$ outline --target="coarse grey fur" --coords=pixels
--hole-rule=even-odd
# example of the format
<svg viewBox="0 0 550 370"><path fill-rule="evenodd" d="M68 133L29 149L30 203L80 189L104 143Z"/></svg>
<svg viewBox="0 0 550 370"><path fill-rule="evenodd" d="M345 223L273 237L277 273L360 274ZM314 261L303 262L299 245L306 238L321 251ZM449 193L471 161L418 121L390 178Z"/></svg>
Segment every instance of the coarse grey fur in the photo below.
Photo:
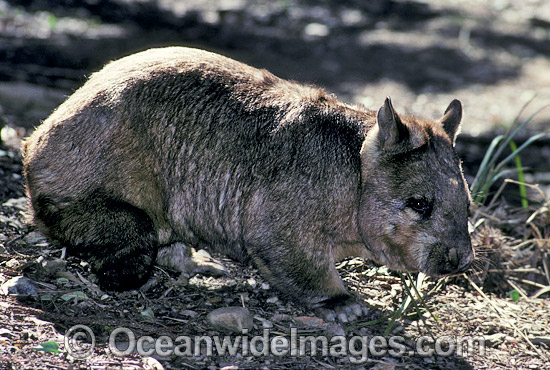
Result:
<svg viewBox="0 0 550 370"><path fill-rule="evenodd" d="M128 290L146 282L155 259L174 268L185 263L186 246L219 251L244 262L250 257L264 276L285 295L314 307L347 304L349 296L333 264L348 255L369 258L398 270L421 271L437 276L465 270L474 259L467 228L469 194L453 146L463 110L458 100L452 102L441 121L432 121L396 115L389 98L378 112L342 103L324 90L279 79L270 73L209 52L193 49L174 47L146 51L110 63L63 103L24 143L24 172L37 226L49 237L68 247L68 251L89 259L103 287Z"/></svg>

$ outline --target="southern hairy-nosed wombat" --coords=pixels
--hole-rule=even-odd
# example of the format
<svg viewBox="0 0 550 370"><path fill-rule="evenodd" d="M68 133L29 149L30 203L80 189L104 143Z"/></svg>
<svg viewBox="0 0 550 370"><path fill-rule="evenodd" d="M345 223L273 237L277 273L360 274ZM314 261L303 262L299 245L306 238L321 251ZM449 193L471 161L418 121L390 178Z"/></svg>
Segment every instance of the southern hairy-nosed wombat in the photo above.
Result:
<svg viewBox="0 0 550 370"><path fill-rule="evenodd" d="M397 115L388 98L378 112L345 104L323 90L280 79L270 73L209 52L187 48L173 47L146 51L110 63L63 103L24 143L24 171L38 229L73 253L89 260L103 287L120 290L138 287L148 279L155 260L176 269L186 262L186 247L208 247L243 261L249 256L264 276L283 293L313 307L332 307L353 317L362 313L345 288L335 268L335 261L350 256L366 257L395 269L438 275L464 271L474 259L466 221L470 198L453 146L462 115L461 103L453 100L440 120L434 121Z"/></svg>

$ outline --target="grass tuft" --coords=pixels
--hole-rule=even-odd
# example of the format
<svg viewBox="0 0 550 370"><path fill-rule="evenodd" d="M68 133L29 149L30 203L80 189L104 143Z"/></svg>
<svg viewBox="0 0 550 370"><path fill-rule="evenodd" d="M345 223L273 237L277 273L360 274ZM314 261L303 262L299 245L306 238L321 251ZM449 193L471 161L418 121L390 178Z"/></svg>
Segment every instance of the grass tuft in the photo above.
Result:
<svg viewBox="0 0 550 370"><path fill-rule="evenodd" d="M510 127L505 134L496 136L491 143L484 157L474 180L471 186L471 191L474 202L481 205L485 204L491 187L496 181L513 173L517 173L521 183L524 176L519 155L523 150L537 140L547 135L546 133L540 133L531 137L518 147L513 140L527 125L532 119L544 109L550 106L550 104L544 106L538 109L525 120L520 122L519 117L524 110L533 99L530 99L522 108L520 112ZM525 187L520 187L520 192L522 199L522 205L525 209L528 206ZM511 148L512 152L502 160L499 160L503 152L507 147ZM515 161L515 169L506 169L505 167L511 160Z"/></svg>

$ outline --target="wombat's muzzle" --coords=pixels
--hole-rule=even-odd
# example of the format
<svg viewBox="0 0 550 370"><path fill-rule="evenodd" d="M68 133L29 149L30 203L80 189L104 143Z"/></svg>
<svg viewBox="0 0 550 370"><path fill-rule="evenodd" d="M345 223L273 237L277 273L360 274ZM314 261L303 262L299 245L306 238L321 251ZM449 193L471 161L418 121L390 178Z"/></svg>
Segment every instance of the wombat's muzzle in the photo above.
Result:
<svg viewBox="0 0 550 370"><path fill-rule="evenodd" d="M448 274L462 273L468 270L473 262L475 256L474 251L471 247L467 249L457 248L452 248L449 250L448 259L450 271L441 272Z"/></svg>

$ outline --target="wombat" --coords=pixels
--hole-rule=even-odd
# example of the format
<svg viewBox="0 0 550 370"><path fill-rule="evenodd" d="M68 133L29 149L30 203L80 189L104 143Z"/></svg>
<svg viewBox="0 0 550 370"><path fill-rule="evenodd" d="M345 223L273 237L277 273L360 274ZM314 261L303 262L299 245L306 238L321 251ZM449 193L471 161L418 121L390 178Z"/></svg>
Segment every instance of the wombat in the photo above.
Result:
<svg viewBox="0 0 550 370"><path fill-rule="evenodd" d="M396 114L389 97L378 112L343 103L322 89L291 82L214 53L182 47L170 47L145 51L107 64L70 97L24 142L24 172L36 226L48 237L66 247L68 252L88 259L102 287L119 291L138 287L148 280L155 261L176 269L186 263L189 247L208 248L242 261L251 260L270 283L282 293L309 306L333 309L343 322L364 312L343 285L334 263L349 256L364 257L397 270L441 275L466 271L474 258L467 225L470 197L454 146L462 115L461 103L454 99L438 122Z"/></svg>

